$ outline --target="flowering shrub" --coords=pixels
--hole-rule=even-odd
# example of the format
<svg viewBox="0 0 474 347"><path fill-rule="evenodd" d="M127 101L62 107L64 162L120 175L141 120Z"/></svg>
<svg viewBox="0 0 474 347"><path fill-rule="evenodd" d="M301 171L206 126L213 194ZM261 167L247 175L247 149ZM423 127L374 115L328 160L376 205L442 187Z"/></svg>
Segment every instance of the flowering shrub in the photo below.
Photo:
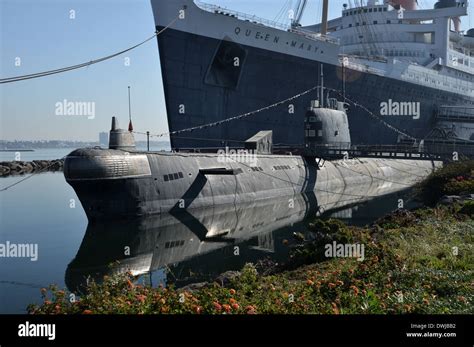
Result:
<svg viewBox="0 0 474 347"><path fill-rule="evenodd" d="M474 193L474 160L470 161L463 161L452 163L432 173L429 177L418 184L416 188L417 196L425 203L433 207L443 195L457 195L465 193Z"/></svg>

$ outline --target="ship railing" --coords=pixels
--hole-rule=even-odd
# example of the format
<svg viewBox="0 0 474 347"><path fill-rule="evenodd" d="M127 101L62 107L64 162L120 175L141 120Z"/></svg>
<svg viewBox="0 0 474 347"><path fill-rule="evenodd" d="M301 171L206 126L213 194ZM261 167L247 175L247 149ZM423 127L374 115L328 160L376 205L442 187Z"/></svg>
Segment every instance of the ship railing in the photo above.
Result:
<svg viewBox="0 0 474 347"><path fill-rule="evenodd" d="M474 107L470 106L441 106L438 110L436 115L437 119L443 120L454 121L463 121L474 122Z"/></svg>
<svg viewBox="0 0 474 347"><path fill-rule="evenodd" d="M316 150L332 150L343 151L348 150L364 152L370 152L374 151L379 152L415 152L419 151L419 146L411 144L402 144L388 145L382 144L360 145L352 145L349 143L333 143L331 144L311 144L308 148Z"/></svg>
<svg viewBox="0 0 474 347"><path fill-rule="evenodd" d="M340 55L339 53L340 60L341 60L345 58L350 59L354 59L365 60L374 62L387 63L388 61L387 57L382 55L370 56L372 55L361 55L346 53L341 53Z"/></svg>
<svg viewBox="0 0 474 347"><path fill-rule="evenodd" d="M206 3L198 0L194 0L195 4L202 9L208 12L219 14L251 22L255 24L271 27L282 30L287 31L291 25L283 23L270 20L240 12L234 10L230 10L217 5L211 4Z"/></svg>
<svg viewBox="0 0 474 347"><path fill-rule="evenodd" d="M414 65L409 65L408 68L402 75L405 79L416 80L418 83L426 85L433 85L438 84L439 88L448 89L451 91L465 94L474 96L474 90L472 87L472 82L460 80L456 80L452 77L444 75L440 75L437 71L432 70L422 66Z"/></svg>
<svg viewBox="0 0 474 347"><path fill-rule="evenodd" d="M220 146L222 147L191 147L187 148L185 147L173 150L175 151L173 152L188 153L217 153L218 151L227 148L224 146ZM238 148L232 147L232 149L244 149L242 148Z"/></svg>
<svg viewBox="0 0 474 347"><path fill-rule="evenodd" d="M339 45L341 41L337 38L331 37L327 35L323 35L319 33L314 32L300 28L290 28L289 31L305 37L306 38L313 40L317 40L331 43Z"/></svg>
<svg viewBox="0 0 474 347"><path fill-rule="evenodd" d="M338 143L321 145L317 144L312 144L305 149L305 153L328 158L342 158L349 157L354 158L375 157L398 158L418 158L423 159L451 157L454 151L470 157L474 157L474 143L448 139L444 140L438 139L426 139L421 143L413 143L389 145L380 144L362 145L349 145L346 143L336 144Z"/></svg>
<svg viewBox="0 0 474 347"><path fill-rule="evenodd" d="M358 56L346 55L348 54L344 55L340 55L339 60L341 64L344 64L344 67L349 69L380 75L378 76L383 76L385 75L385 71L370 66L365 64L365 65L357 62L351 61L350 58L361 59L365 59L362 57Z"/></svg>
<svg viewBox="0 0 474 347"><path fill-rule="evenodd" d="M436 159L451 160L455 151L462 157L474 158L474 142L451 139L426 139L421 143L402 143L391 145L380 144L362 145L352 145L348 143L316 144L311 144L307 146L301 145L282 145L274 144L273 153L277 154L313 156L326 159L373 158L423 159L430 160ZM181 148L172 152L203 154L216 153L224 149L224 147L202 147L200 148ZM245 148L239 146L235 147L228 147L236 151L240 150L245 151Z"/></svg>

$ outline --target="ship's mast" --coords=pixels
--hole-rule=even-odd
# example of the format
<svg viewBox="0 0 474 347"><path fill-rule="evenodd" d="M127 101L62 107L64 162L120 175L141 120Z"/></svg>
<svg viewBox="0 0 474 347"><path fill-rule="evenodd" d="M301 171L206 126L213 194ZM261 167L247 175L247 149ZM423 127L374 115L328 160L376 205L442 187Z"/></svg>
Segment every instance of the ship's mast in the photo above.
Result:
<svg viewBox="0 0 474 347"><path fill-rule="evenodd" d="M320 107L323 108L324 108L324 72L323 65L321 62L320 69L320 84L321 82L320 89Z"/></svg>
<svg viewBox="0 0 474 347"><path fill-rule="evenodd" d="M325 35L327 34L328 26L328 14L329 0L323 0L322 20L321 31L321 35Z"/></svg>

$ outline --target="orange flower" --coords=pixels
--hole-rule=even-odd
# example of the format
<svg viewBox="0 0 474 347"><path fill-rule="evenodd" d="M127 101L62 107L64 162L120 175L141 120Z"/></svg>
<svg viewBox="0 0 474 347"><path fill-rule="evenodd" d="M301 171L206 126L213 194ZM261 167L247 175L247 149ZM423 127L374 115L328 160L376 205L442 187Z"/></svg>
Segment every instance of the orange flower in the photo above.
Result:
<svg viewBox="0 0 474 347"><path fill-rule="evenodd" d="M337 282L336 280L336 284L340 286L344 285L344 282L340 280L338 280Z"/></svg>
<svg viewBox="0 0 474 347"><path fill-rule="evenodd" d="M231 305L237 303L237 302L234 298L230 298L232 299L229 299L229 301Z"/></svg>
<svg viewBox="0 0 474 347"><path fill-rule="evenodd" d="M144 295L137 295L137 297L136 297L138 301L141 301L139 302L144 303L146 299L146 296Z"/></svg>
<svg viewBox="0 0 474 347"><path fill-rule="evenodd" d="M45 305L49 305L53 303L52 302L48 300L45 300L44 303Z"/></svg>
<svg viewBox="0 0 474 347"><path fill-rule="evenodd" d="M332 283L328 283L328 287L331 288L331 289L336 287L336 284Z"/></svg>
<svg viewBox="0 0 474 347"><path fill-rule="evenodd" d="M339 309L336 304L337 303L332 302L334 303L331 303L333 309L333 313L337 315L340 313Z"/></svg>
<svg viewBox="0 0 474 347"><path fill-rule="evenodd" d="M252 315L253 315L257 313L255 307L254 307L250 305L246 307L247 314Z"/></svg>
<svg viewBox="0 0 474 347"><path fill-rule="evenodd" d="M220 312L222 310L222 306L217 302L214 302L213 305L216 310L216 311Z"/></svg>
<svg viewBox="0 0 474 347"><path fill-rule="evenodd" d="M312 286L314 283L312 280L308 279L306 283L307 283L308 286Z"/></svg>
<svg viewBox="0 0 474 347"><path fill-rule="evenodd" d="M133 288L134 286L134 284L129 280L131 279L127 279L127 284L129 288Z"/></svg>
<svg viewBox="0 0 474 347"><path fill-rule="evenodd" d="M353 284L350 288L352 289L355 296L357 296L359 293L359 289L354 285Z"/></svg>
<svg viewBox="0 0 474 347"><path fill-rule="evenodd" d="M229 292L231 296L232 294L232 296L236 294L236 290L234 289L230 289Z"/></svg>
<svg viewBox="0 0 474 347"><path fill-rule="evenodd" d="M255 311L255 307L251 306L253 305L249 305L244 309L247 311Z"/></svg>
<svg viewBox="0 0 474 347"><path fill-rule="evenodd" d="M94 313L90 310L87 309L83 311L84 316L85 315L88 315Z"/></svg>
<svg viewBox="0 0 474 347"><path fill-rule="evenodd" d="M231 312L231 308L230 305L226 304L222 305L223 309L228 313Z"/></svg>
<svg viewBox="0 0 474 347"><path fill-rule="evenodd" d="M195 306L194 310L196 314L201 314L202 310L203 309L199 306Z"/></svg>
<svg viewBox="0 0 474 347"><path fill-rule="evenodd" d="M238 310L239 309L239 305L237 303L233 303L235 304L232 304L232 308L235 310Z"/></svg>

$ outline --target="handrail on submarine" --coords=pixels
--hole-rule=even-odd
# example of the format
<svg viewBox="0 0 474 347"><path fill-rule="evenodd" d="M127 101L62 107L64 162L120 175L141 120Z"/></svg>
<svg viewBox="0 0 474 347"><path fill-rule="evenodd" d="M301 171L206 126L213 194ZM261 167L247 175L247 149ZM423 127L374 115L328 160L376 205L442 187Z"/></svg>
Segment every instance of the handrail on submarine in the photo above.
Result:
<svg viewBox="0 0 474 347"><path fill-rule="evenodd" d="M348 156L352 158L389 158L427 160L452 158L454 150L469 158L474 158L474 143L467 142L463 143L448 140L440 141L436 141L427 139L421 144L406 144L386 145L382 144L368 145L351 145L347 143L342 143L314 145L307 147L303 145L274 145L274 149L272 154L281 155L296 155L320 157L327 160L338 159ZM221 147L203 147L201 148L181 148L175 152L184 153L214 153L221 149ZM243 149L238 146L233 149Z"/></svg>
<svg viewBox="0 0 474 347"><path fill-rule="evenodd" d="M458 151L468 158L474 158L474 143L462 143L450 141L445 141L438 143L435 141L426 140L421 144L408 144L386 145L377 144L373 145L349 145L344 143L327 145L314 145L304 149L304 155L320 157L327 159L335 159L347 156L361 158L375 158L379 157L386 158L411 159L424 160L432 160L436 159L451 160L454 151Z"/></svg>

